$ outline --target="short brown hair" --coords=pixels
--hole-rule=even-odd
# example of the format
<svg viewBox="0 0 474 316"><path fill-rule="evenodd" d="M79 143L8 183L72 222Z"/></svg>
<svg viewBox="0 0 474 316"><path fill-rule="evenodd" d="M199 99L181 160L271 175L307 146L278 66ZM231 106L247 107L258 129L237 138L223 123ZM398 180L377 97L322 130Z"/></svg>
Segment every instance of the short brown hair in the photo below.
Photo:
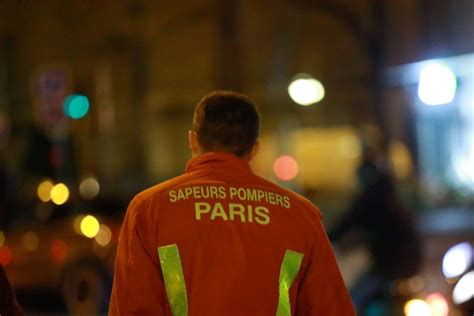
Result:
<svg viewBox="0 0 474 316"><path fill-rule="evenodd" d="M229 152L241 157L249 153L258 139L260 126L260 115L254 102L244 95L229 91L214 91L203 98L197 105L194 112L193 125L193 129L197 134L199 143L204 151L222 151Z"/></svg>

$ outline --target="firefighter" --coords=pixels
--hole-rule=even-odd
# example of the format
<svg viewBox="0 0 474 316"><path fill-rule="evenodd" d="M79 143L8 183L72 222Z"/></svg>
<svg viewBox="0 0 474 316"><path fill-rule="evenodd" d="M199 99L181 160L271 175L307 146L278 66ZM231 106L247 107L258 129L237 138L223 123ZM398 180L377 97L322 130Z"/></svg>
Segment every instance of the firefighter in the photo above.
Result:
<svg viewBox="0 0 474 316"><path fill-rule="evenodd" d="M116 260L114 280L109 310L109 315L283 315L354 315L352 304L344 284L324 228L319 209L302 196L274 184L254 174L248 164L258 152L260 117L255 104L244 95L226 91L216 91L204 97L195 108L192 128L188 134L189 145L192 155L184 174L154 186L136 195L129 205L122 228Z"/></svg>

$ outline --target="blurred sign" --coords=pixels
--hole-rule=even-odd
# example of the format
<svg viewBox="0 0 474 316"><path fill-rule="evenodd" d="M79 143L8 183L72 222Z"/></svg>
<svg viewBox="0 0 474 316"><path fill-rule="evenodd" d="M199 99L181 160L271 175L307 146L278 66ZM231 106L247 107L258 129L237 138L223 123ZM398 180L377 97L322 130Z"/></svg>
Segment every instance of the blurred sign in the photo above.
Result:
<svg viewBox="0 0 474 316"><path fill-rule="evenodd" d="M70 85L70 77L67 71L61 67L50 67L48 68L44 68L37 72L36 76L34 78L34 84L37 100L36 113L41 122L49 126L53 126L65 120L65 117L63 109L64 100L68 94L68 92Z"/></svg>
<svg viewBox="0 0 474 316"><path fill-rule="evenodd" d="M422 187L434 201L440 200L443 195L447 196L450 188L468 196L474 191L474 94L474 53L462 55L421 61L414 63L388 68L385 74L387 87L405 87L402 91L406 94L408 102L414 108L416 135L417 139L419 172L424 182ZM426 106L428 105L445 104L444 106ZM412 87L418 86L418 91Z"/></svg>

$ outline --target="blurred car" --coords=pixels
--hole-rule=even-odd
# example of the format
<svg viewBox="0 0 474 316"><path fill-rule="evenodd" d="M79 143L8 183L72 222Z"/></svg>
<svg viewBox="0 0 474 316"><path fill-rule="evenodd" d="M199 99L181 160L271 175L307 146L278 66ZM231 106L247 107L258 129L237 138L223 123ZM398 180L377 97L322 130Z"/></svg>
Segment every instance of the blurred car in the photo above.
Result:
<svg viewBox="0 0 474 316"><path fill-rule="evenodd" d="M471 282L474 272L474 211L469 209L451 208L444 208L425 212L417 218L418 228L423 240L423 261L422 268L419 274L410 278L397 280L388 284L370 303L365 315L443 316L451 315L462 316L472 316L474 312L474 287L465 282ZM371 264L370 254L364 245L359 245L345 248L335 247L338 262L346 284L351 287L368 268ZM410 260L410 258L400 258L400 260Z"/></svg>
<svg viewBox="0 0 474 316"><path fill-rule="evenodd" d="M5 266L7 274L15 290L30 289L51 289L57 292L63 299L70 314L77 315L95 315L106 311L113 273L113 267L118 237L120 229L121 219L89 214L76 214L42 224L38 224L18 230L3 233L0 242L0 260Z"/></svg>
<svg viewBox="0 0 474 316"><path fill-rule="evenodd" d="M422 274L418 280L419 298L429 301L430 297L444 297L448 307L449 315L465 315L472 316L474 312L474 282L470 281L468 286L465 281L472 277L474 273L474 210L465 208L443 208L428 212L420 217L419 224L420 231L424 237L424 255L425 259ZM431 305L441 309L444 304L440 304L438 300L431 299L436 303ZM441 315L444 313L435 310L432 315Z"/></svg>

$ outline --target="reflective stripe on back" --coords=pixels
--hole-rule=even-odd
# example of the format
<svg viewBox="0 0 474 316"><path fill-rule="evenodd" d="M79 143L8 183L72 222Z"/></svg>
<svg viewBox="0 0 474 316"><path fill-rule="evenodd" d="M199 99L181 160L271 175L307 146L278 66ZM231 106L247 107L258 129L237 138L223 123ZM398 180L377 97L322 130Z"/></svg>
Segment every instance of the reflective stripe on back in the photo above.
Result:
<svg viewBox="0 0 474 316"><path fill-rule="evenodd" d="M158 247L158 253L168 299L173 316L188 316L188 304L186 286L183 273L181 261L178 248L176 244Z"/></svg>
<svg viewBox="0 0 474 316"><path fill-rule="evenodd" d="M289 295L289 291L294 280L300 269L302 260L304 256L303 254L289 250L286 250L284 258L281 267L279 281L279 294L278 305L276 315L279 316L291 316L291 307Z"/></svg>

